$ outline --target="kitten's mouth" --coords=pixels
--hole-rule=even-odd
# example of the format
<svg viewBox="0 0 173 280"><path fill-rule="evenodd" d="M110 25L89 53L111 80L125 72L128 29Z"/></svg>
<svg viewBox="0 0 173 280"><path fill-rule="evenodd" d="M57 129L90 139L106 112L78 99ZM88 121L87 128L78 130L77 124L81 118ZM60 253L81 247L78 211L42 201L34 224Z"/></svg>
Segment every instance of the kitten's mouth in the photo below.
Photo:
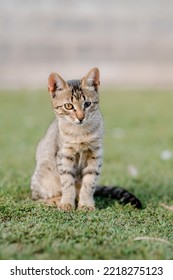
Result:
<svg viewBox="0 0 173 280"><path fill-rule="evenodd" d="M77 120L76 119L75 124L80 125L84 124L84 120Z"/></svg>

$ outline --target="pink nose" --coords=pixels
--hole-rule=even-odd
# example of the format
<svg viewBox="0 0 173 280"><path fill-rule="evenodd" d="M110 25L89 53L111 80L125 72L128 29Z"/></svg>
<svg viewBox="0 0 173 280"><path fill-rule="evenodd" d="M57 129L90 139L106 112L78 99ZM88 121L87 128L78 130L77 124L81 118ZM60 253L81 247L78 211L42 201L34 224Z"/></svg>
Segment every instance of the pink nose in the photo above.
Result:
<svg viewBox="0 0 173 280"><path fill-rule="evenodd" d="M76 114L79 121L82 122L85 116L83 111L81 110L79 111L77 111Z"/></svg>

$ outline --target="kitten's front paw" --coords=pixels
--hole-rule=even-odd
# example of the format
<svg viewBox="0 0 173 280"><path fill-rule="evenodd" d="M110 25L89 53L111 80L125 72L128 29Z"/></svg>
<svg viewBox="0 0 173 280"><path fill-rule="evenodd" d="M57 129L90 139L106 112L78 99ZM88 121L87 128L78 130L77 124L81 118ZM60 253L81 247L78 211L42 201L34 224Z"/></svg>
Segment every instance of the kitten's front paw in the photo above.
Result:
<svg viewBox="0 0 173 280"><path fill-rule="evenodd" d="M64 211L70 211L74 210L74 206L68 203L61 203L58 207L59 210Z"/></svg>
<svg viewBox="0 0 173 280"><path fill-rule="evenodd" d="M91 205L90 206L86 205L79 205L78 208L79 210L88 211L94 211L95 209L95 207Z"/></svg>

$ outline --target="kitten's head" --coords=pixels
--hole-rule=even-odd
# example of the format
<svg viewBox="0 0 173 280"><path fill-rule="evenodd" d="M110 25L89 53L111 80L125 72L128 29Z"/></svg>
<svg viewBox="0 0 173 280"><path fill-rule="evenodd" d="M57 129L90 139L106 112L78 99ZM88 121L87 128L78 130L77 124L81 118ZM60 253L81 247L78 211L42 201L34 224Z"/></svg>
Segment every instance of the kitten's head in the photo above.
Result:
<svg viewBox="0 0 173 280"><path fill-rule="evenodd" d="M99 71L97 68L93 68L80 80L75 80L65 81L56 73L51 73L48 79L48 90L51 96L53 108L57 117L65 120L69 122L77 125L81 125L87 122L87 120L91 120L95 113L98 108L99 99L98 88L100 83L99 78Z"/></svg>

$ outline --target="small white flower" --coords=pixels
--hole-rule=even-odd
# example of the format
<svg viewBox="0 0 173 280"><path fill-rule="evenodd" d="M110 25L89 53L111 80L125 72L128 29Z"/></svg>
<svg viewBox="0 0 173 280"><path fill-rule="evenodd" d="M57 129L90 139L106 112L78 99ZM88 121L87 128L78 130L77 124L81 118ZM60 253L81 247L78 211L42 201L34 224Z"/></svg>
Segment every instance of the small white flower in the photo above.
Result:
<svg viewBox="0 0 173 280"><path fill-rule="evenodd" d="M160 156L162 160L170 160L171 159L173 155L171 151L169 150L165 150L161 152Z"/></svg>
<svg viewBox="0 0 173 280"><path fill-rule="evenodd" d="M128 171L131 176L136 178L138 175L138 171L136 167L132 165L129 165L128 167Z"/></svg>

